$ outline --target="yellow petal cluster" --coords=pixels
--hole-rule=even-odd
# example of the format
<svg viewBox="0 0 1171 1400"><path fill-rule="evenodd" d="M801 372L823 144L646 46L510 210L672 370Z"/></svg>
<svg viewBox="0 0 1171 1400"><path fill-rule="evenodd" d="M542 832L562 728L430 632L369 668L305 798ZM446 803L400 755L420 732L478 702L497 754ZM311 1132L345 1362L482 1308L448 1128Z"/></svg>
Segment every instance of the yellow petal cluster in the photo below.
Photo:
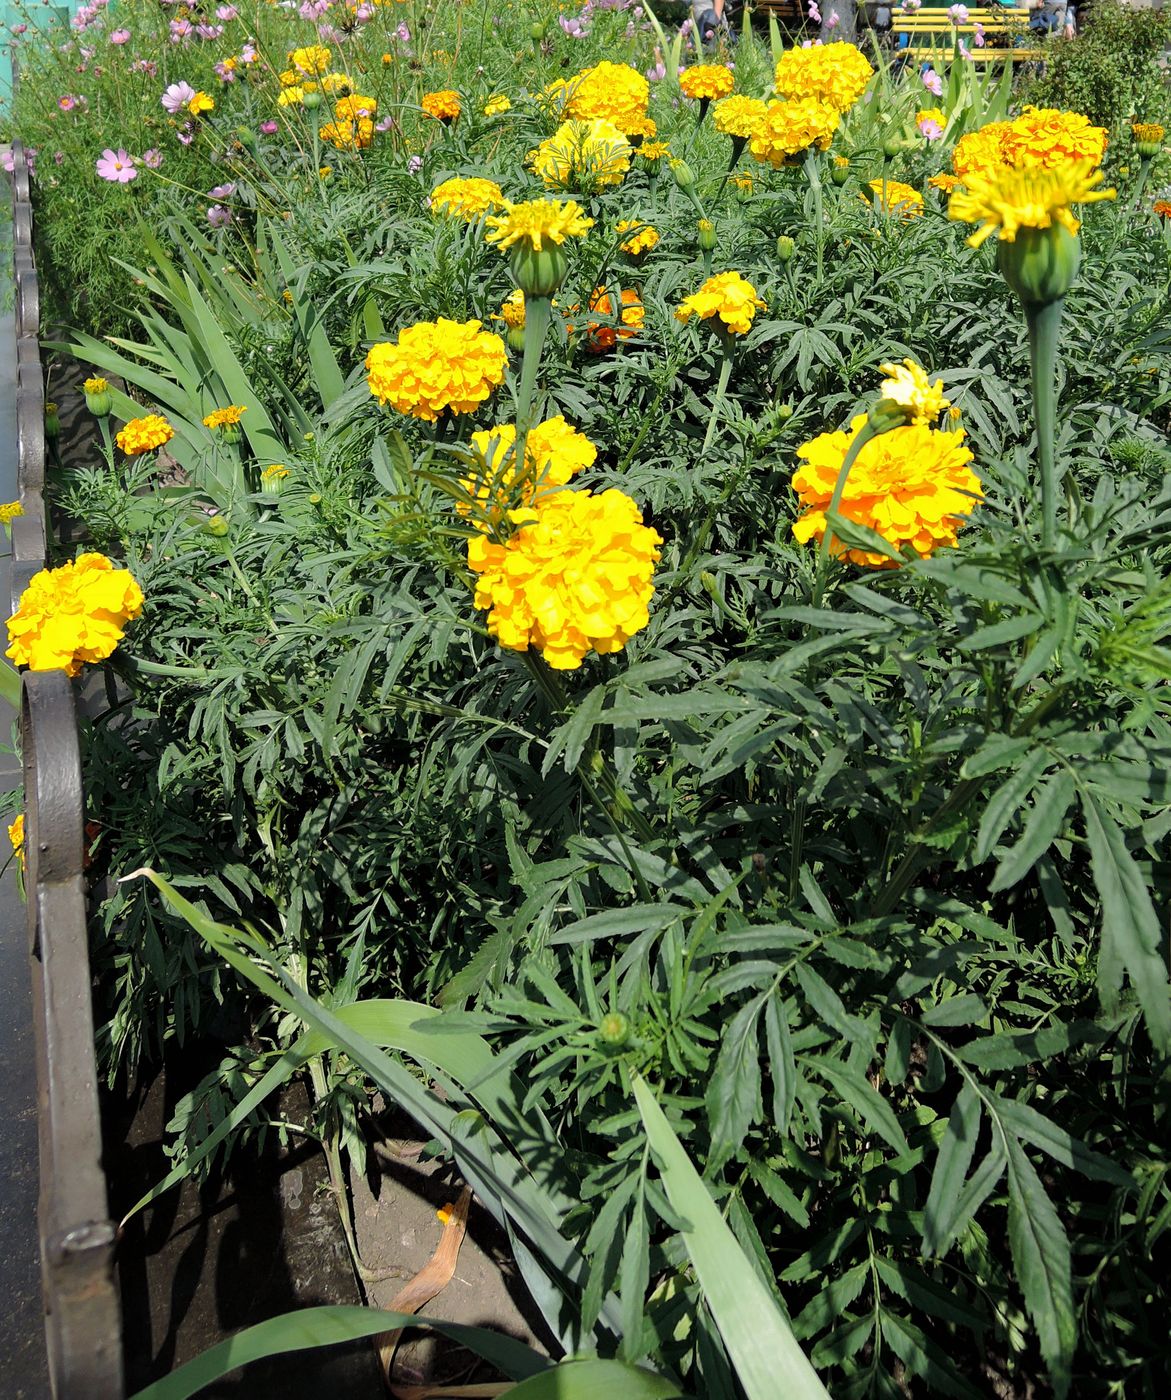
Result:
<svg viewBox="0 0 1171 1400"><path fill-rule="evenodd" d="M879 208L890 214L896 215L905 221L922 215L924 206L923 196L918 190L903 182L881 178L877 178L869 182L868 186Z"/></svg>
<svg viewBox="0 0 1171 1400"><path fill-rule="evenodd" d="M638 257L652 250L660 243L660 235L654 227L639 220L621 220L616 225L616 232L622 234L634 231L631 236L620 243L620 250L632 257Z"/></svg>
<svg viewBox="0 0 1171 1400"><path fill-rule="evenodd" d="M765 116L767 109L766 103L759 99L740 95L728 97L717 103L713 109L713 119L716 131L734 138L747 139L751 137L759 121Z"/></svg>
<svg viewBox="0 0 1171 1400"><path fill-rule="evenodd" d="M764 308L765 302L759 298L754 287L736 271L730 271L710 277L696 293L686 298L675 312L676 318L686 323L693 314L703 319L717 318L728 331L734 334L745 334L750 328L757 310Z"/></svg>
<svg viewBox="0 0 1171 1400"><path fill-rule="evenodd" d="M496 209L504 207L506 201L499 185L488 179L477 177L447 179L434 189L430 197L430 207L433 214L440 213L459 218L469 223Z"/></svg>
<svg viewBox="0 0 1171 1400"><path fill-rule="evenodd" d="M195 116L199 116L214 109L215 105L215 100L203 91L198 91L187 103L188 111Z"/></svg>
<svg viewBox="0 0 1171 1400"><path fill-rule="evenodd" d="M212 429L235 426L239 424L243 414L246 410L246 406L236 405L230 405L224 408L214 410L202 419L203 424Z"/></svg>
<svg viewBox="0 0 1171 1400"><path fill-rule="evenodd" d="M336 102L334 112L335 118L340 122L356 122L365 118L371 118L377 114L377 99L370 97L353 94L342 98Z"/></svg>
<svg viewBox="0 0 1171 1400"><path fill-rule="evenodd" d="M555 133L529 154L529 164L548 189L576 189L588 191L620 183L629 169L633 149L626 137L613 123L605 119L564 121Z"/></svg>
<svg viewBox="0 0 1171 1400"><path fill-rule="evenodd" d="M347 75L338 73L325 73L320 80L320 86L322 91L329 95L344 95L350 91L351 81ZM363 101L371 101L374 99L359 99Z"/></svg>
<svg viewBox="0 0 1171 1400"><path fill-rule="evenodd" d="M595 223L576 202L542 199L517 203L507 203L503 214L488 216L486 239L503 250L523 242L539 253L546 242L560 245L569 237L582 236Z"/></svg>
<svg viewBox="0 0 1171 1400"><path fill-rule="evenodd" d="M331 58L331 49L321 45L313 45L296 49L287 55L295 70L310 76L325 73L329 67Z"/></svg>
<svg viewBox="0 0 1171 1400"><path fill-rule="evenodd" d="M24 514L24 510L20 500L8 503L0 504L0 523L6 526L10 524L12 520Z"/></svg>
<svg viewBox="0 0 1171 1400"><path fill-rule="evenodd" d="M645 130L650 89L647 79L630 65L604 61L591 68L584 70L558 90L557 94L564 103L563 113L566 118L583 121L599 119L608 121L625 135L647 134Z"/></svg>
<svg viewBox="0 0 1171 1400"><path fill-rule="evenodd" d="M24 864L25 819L23 813L19 813L14 820L7 828L8 836L14 853L19 859L21 864Z"/></svg>
<svg viewBox="0 0 1171 1400"><path fill-rule="evenodd" d="M473 518L477 528L487 530L507 515L515 524L532 520L531 505L549 491L566 486L575 475L593 465L598 452L591 440L558 415L533 427L526 437L524 472L518 478L514 461L515 425L508 423L474 433L470 439L481 464L459 482L471 500L456 504L460 515Z"/></svg>
<svg viewBox="0 0 1171 1400"><path fill-rule="evenodd" d="M687 68L679 77L679 87L684 96L693 100L714 100L726 97L733 91L734 79L732 72L725 65L699 64Z"/></svg>
<svg viewBox="0 0 1171 1400"><path fill-rule="evenodd" d="M779 168L813 146L824 151L829 145L840 123L840 113L837 108L814 97L805 97L797 100L769 103L751 132L749 149L756 160Z"/></svg>
<svg viewBox="0 0 1171 1400"><path fill-rule="evenodd" d="M501 304L500 312L491 318L501 320L511 329L522 329L525 324L525 299L523 290L518 288L511 291Z"/></svg>
<svg viewBox="0 0 1171 1400"><path fill-rule="evenodd" d="M777 94L789 98L815 98L832 106L840 113L846 111L861 97L873 75L872 65L855 45L845 42L835 42L828 44L814 44L808 48L794 47L785 51L776 66L774 84Z"/></svg>
<svg viewBox="0 0 1171 1400"><path fill-rule="evenodd" d="M1004 242L1013 242L1020 228L1046 229L1058 224L1076 235L1080 225L1069 206L1115 198L1115 189L1097 189L1104 176L1092 159L1085 159L1054 168L1034 167L1016 170L1004 166L966 175L963 188L952 194L949 205L949 218L981 225L967 242L977 248L994 232Z"/></svg>
<svg viewBox="0 0 1171 1400"><path fill-rule="evenodd" d="M956 144L952 157L954 174L962 180L972 171L978 171L1006 164L1005 140L1010 124L1006 122L994 122L962 136Z"/></svg>
<svg viewBox="0 0 1171 1400"><path fill-rule="evenodd" d="M510 100L506 95L496 94L489 97L482 109L483 115L490 117L502 114L510 110L512 105Z"/></svg>
<svg viewBox="0 0 1171 1400"><path fill-rule="evenodd" d="M94 376L86 379L83 384L83 393L94 395L108 392L109 386L108 381L103 377Z"/></svg>
<svg viewBox="0 0 1171 1400"><path fill-rule="evenodd" d="M1103 128L1094 126L1083 114L1061 110L1027 107L1015 120L991 123L960 138L953 153L953 170L962 181L973 173L987 172L996 167L1017 169L1054 168L1071 162L1088 161L1099 166L1105 153L1109 133Z"/></svg>
<svg viewBox="0 0 1171 1400"><path fill-rule="evenodd" d="M939 431L917 423L891 430L871 439L860 452L848 476L839 507L840 516L874 530L899 551L908 546L921 557L929 557L939 546L955 546L957 531L982 495L981 481L969 467L973 455L964 444L964 430ZM868 419L858 414L848 431L825 433L803 444L796 455L803 460L791 483L803 509L792 529L800 543L821 539L826 529L826 512L847 453ZM891 568L894 562L879 553L847 547L835 540L832 551L860 565Z"/></svg>
<svg viewBox="0 0 1171 1400"><path fill-rule="evenodd" d="M369 117L362 117L354 121L338 121L327 123L319 129L320 138L340 150L353 149L365 149L371 145L374 137L374 123Z"/></svg>
<svg viewBox="0 0 1171 1400"><path fill-rule="evenodd" d="M923 368L911 359L905 359L901 365L887 362L880 366L881 372L887 376L880 385L880 392L883 398L897 405L904 410L908 421L928 425L933 425L950 402L943 394L942 380L937 380L932 384Z"/></svg>
<svg viewBox="0 0 1171 1400"><path fill-rule="evenodd" d="M662 540L655 530L644 525L636 503L622 492L612 488L597 495L575 491L555 491L536 502L533 521L520 527L503 545L480 533L468 541L468 564L476 577L475 606L488 613L487 628L503 648L522 652L535 647L554 670L577 669L589 651L607 654L619 651L649 621L648 606L654 591L653 574Z"/></svg>
<svg viewBox="0 0 1171 1400"><path fill-rule="evenodd" d="M436 119L445 122L453 122L459 117L461 110L461 101L459 93L453 90L442 90L426 93L420 98L420 105L424 112Z"/></svg>
<svg viewBox="0 0 1171 1400"><path fill-rule="evenodd" d="M372 345L365 363L370 391L382 404L389 404L399 412L433 423L445 409L455 413L473 412L504 379L508 359L502 338L482 329L479 319L461 323L441 317L437 322L419 322L400 331L397 341Z"/></svg>
<svg viewBox="0 0 1171 1400"><path fill-rule="evenodd" d="M134 456L159 448L172 439L175 431L161 415L151 414L143 417L130 420L116 435L115 441L120 449L128 456Z"/></svg>
<svg viewBox="0 0 1171 1400"><path fill-rule="evenodd" d="M100 662L114 651L122 637L125 625L140 614L144 600L140 587L128 570L118 569L103 554L87 553L57 568L36 573L21 596L18 610L8 621L9 648L5 654L13 661L34 671L63 670L75 677L83 664Z"/></svg>

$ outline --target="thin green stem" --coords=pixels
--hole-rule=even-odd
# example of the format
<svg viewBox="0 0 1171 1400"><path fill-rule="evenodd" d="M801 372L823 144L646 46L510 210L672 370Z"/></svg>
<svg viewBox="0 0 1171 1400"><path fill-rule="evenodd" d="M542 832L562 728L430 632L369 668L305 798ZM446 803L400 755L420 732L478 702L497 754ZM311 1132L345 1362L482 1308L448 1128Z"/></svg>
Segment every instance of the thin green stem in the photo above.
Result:
<svg viewBox="0 0 1171 1400"><path fill-rule="evenodd" d="M1027 303L1025 309L1029 335L1032 388L1038 440L1038 457L1042 503L1042 547L1048 550L1055 546L1057 529L1057 477L1055 451L1056 421L1056 368L1058 337L1064 304L1064 297L1045 304Z"/></svg>
<svg viewBox="0 0 1171 1400"><path fill-rule="evenodd" d="M832 542L831 535L830 517L838 512L849 473L863 449L878 433L868 420L863 426L851 446L844 459L825 513L825 524L818 555L812 604L816 607L821 603Z"/></svg>
<svg viewBox="0 0 1171 1400"><path fill-rule="evenodd" d="M806 155L804 168L813 196L815 233L816 267L818 281L822 281L824 264L824 244L825 236L823 187L818 166L818 155L812 146Z"/></svg>
<svg viewBox="0 0 1171 1400"><path fill-rule="evenodd" d="M552 303L549 297L525 297L524 348L520 381L517 392L517 418L515 444L515 463L524 464L527 436L532 424L532 405L544 339L551 319Z"/></svg>
<svg viewBox="0 0 1171 1400"><path fill-rule="evenodd" d="M725 338L723 344L723 359L703 444L702 452L705 457L714 439L717 422L723 405L734 362L734 347L729 338Z"/></svg>

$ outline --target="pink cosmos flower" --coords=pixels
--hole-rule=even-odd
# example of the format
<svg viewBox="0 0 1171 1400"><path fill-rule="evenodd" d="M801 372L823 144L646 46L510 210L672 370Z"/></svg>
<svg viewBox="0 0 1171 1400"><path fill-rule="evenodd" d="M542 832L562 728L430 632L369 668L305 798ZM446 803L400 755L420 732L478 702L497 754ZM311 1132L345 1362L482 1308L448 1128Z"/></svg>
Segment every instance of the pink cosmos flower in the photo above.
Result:
<svg viewBox="0 0 1171 1400"><path fill-rule="evenodd" d="M119 46L123 45L130 41L132 36L130 30L126 29L117 29L110 34L109 41L112 45Z"/></svg>
<svg viewBox="0 0 1171 1400"><path fill-rule="evenodd" d="M837 12L831 10L828 20L826 22L826 28L831 31L840 26L841 22L840 17Z"/></svg>
<svg viewBox="0 0 1171 1400"><path fill-rule="evenodd" d="M412 155L408 161L407 168L409 173L414 174L418 173L423 168L423 157L416 155Z"/></svg>
<svg viewBox="0 0 1171 1400"><path fill-rule="evenodd" d="M411 34L409 29L405 22L400 22L393 34L402 43L409 43L411 38Z"/></svg>
<svg viewBox="0 0 1171 1400"><path fill-rule="evenodd" d="M810 0L808 7L808 17L811 22L818 25L822 24L822 19L819 8L814 0Z"/></svg>
<svg viewBox="0 0 1171 1400"><path fill-rule="evenodd" d="M312 22L322 18L330 10L331 0L304 0L299 9L300 17L308 22Z"/></svg>
<svg viewBox="0 0 1171 1400"><path fill-rule="evenodd" d="M958 52L960 57L967 60L971 60L971 53L969 47L963 39L960 39L957 46Z"/></svg>
<svg viewBox="0 0 1171 1400"><path fill-rule="evenodd" d="M233 5L229 4L220 6L215 10L216 18L226 23L233 21L238 17L238 9Z"/></svg>
<svg viewBox="0 0 1171 1400"><path fill-rule="evenodd" d="M218 25L208 24L205 22L201 22L196 27L196 32L202 40L213 40L221 37L224 31L224 25Z"/></svg>
<svg viewBox="0 0 1171 1400"><path fill-rule="evenodd" d="M262 134L269 135L275 134L279 129L279 124L273 120L266 120L260 124L260 130Z"/></svg>
<svg viewBox="0 0 1171 1400"><path fill-rule="evenodd" d="M209 197L218 203L229 199L235 194L237 186L233 183L229 182L215 187L209 191Z"/></svg>
<svg viewBox="0 0 1171 1400"><path fill-rule="evenodd" d="M920 74L923 86L934 96L938 98L942 96L943 86L941 76L931 68Z"/></svg>
<svg viewBox="0 0 1171 1400"><path fill-rule="evenodd" d="M958 3L952 5L948 10L948 14L949 18L954 25L963 25L969 23L969 11L965 5Z"/></svg>
<svg viewBox="0 0 1171 1400"><path fill-rule="evenodd" d="M126 184L137 177L137 169L130 155L123 148L117 151L107 148L96 162L96 174L104 180Z"/></svg>
<svg viewBox="0 0 1171 1400"><path fill-rule="evenodd" d="M168 86L161 99L161 104L169 114L176 115L181 111L186 109L188 104L196 95L195 89L188 82L182 81Z"/></svg>
<svg viewBox="0 0 1171 1400"><path fill-rule="evenodd" d="M206 216L210 226L214 228L221 228L230 223L232 217L229 210L219 205L213 205L208 208Z"/></svg>
<svg viewBox="0 0 1171 1400"><path fill-rule="evenodd" d="M217 61L213 66L213 70L223 83L232 83L236 81L236 75L234 69L227 67L223 61Z"/></svg>
<svg viewBox="0 0 1171 1400"><path fill-rule="evenodd" d="M666 75L666 70L665 65L661 60L652 67L646 70L645 73L646 78L651 81L660 81L664 79Z"/></svg>
<svg viewBox="0 0 1171 1400"><path fill-rule="evenodd" d="M252 41L249 41L244 44L240 54L240 61L249 65L255 63L258 59L259 55Z"/></svg>
<svg viewBox="0 0 1171 1400"><path fill-rule="evenodd" d="M73 110L83 100L72 94L66 94L57 99L57 107L63 112L68 112Z"/></svg>
<svg viewBox="0 0 1171 1400"><path fill-rule="evenodd" d="M190 146L194 139L195 131L194 124L190 121L186 123L176 132L177 138L183 146Z"/></svg>
<svg viewBox="0 0 1171 1400"><path fill-rule="evenodd" d="M357 7L354 13L355 20L359 23L366 23L373 19L375 15L375 11L374 6L364 3Z"/></svg>
<svg viewBox="0 0 1171 1400"><path fill-rule="evenodd" d="M375 123L374 130L379 133L385 133L393 129L396 124L393 116L389 115Z"/></svg>
<svg viewBox="0 0 1171 1400"><path fill-rule="evenodd" d="M163 164L163 157L160 151L156 148L150 148L143 152L140 158L141 163L146 167L150 169L157 169Z"/></svg>
<svg viewBox="0 0 1171 1400"><path fill-rule="evenodd" d="M942 138L943 134L943 128L934 118L927 118L916 123L920 132L928 142L933 142Z"/></svg>
<svg viewBox="0 0 1171 1400"><path fill-rule="evenodd" d="M129 71L142 73L148 76L153 77L157 76L157 63L152 60L144 59L139 59L131 63Z"/></svg>
<svg viewBox="0 0 1171 1400"><path fill-rule="evenodd" d="M973 41L976 47L981 47L985 46L985 30L982 24L976 23L974 27Z"/></svg>
<svg viewBox="0 0 1171 1400"><path fill-rule="evenodd" d="M189 40L193 32L193 27L188 19L169 20L170 42L178 44Z"/></svg>
<svg viewBox="0 0 1171 1400"><path fill-rule="evenodd" d="M27 32L28 25L23 22L12 27L11 33L15 36L19 36Z"/></svg>

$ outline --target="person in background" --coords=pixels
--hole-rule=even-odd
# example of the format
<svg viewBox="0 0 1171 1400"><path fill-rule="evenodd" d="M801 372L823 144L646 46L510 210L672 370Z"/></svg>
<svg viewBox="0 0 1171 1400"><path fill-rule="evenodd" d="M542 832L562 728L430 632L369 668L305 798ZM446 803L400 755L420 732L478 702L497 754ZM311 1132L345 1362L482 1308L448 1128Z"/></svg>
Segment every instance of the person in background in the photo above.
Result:
<svg viewBox="0 0 1171 1400"><path fill-rule="evenodd" d="M1029 28L1033 33L1045 35L1059 33L1068 38L1073 38L1076 31L1076 11L1070 0L1038 0L1038 3L1029 5L1032 11L1029 21Z"/></svg>

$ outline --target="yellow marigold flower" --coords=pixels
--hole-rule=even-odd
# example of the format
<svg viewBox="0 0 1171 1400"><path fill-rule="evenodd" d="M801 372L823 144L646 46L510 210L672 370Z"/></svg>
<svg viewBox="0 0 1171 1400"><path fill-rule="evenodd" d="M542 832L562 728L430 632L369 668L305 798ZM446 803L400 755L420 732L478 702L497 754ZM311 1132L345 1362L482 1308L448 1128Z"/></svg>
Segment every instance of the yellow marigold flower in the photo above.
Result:
<svg viewBox="0 0 1171 1400"><path fill-rule="evenodd" d="M624 135L611 122L601 119L567 121L530 153L527 161L548 189L580 189L588 191L620 183L629 169L632 147Z"/></svg>
<svg viewBox="0 0 1171 1400"><path fill-rule="evenodd" d="M354 121L342 121L327 123L319 129L320 138L340 150L351 149L365 149L372 144L374 133L374 124L368 116Z"/></svg>
<svg viewBox="0 0 1171 1400"><path fill-rule="evenodd" d="M319 166L319 178L323 180L328 179L332 174L332 167L328 165Z"/></svg>
<svg viewBox="0 0 1171 1400"><path fill-rule="evenodd" d="M279 75L279 82L282 88L287 87L296 86L300 80L299 75L293 70L284 70Z"/></svg>
<svg viewBox="0 0 1171 1400"><path fill-rule="evenodd" d="M221 409L216 409L203 418L202 423L212 430L224 427L234 427L240 423L242 415L248 407L234 404Z"/></svg>
<svg viewBox="0 0 1171 1400"><path fill-rule="evenodd" d="M923 196L919 191L902 182L878 177L868 183L879 208L890 214L896 215L905 221L922 215L924 204ZM865 196L860 196L867 203Z"/></svg>
<svg viewBox="0 0 1171 1400"><path fill-rule="evenodd" d="M1094 126L1083 114L1055 109L1043 109L1029 106L1009 124L1002 138L1003 157L1008 164L1018 168L1038 165L1048 168L1074 161L1089 160L1095 165L1100 164L1104 156L1108 137L1106 129Z"/></svg>
<svg viewBox="0 0 1171 1400"><path fill-rule="evenodd" d="M19 813L7 828L8 835L14 854L23 866L25 862L24 846L25 836L25 819L23 813Z"/></svg>
<svg viewBox="0 0 1171 1400"><path fill-rule="evenodd" d="M370 391L383 405L388 403L399 412L434 423L445 408L453 413L473 412L504 379L507 362L506 348L500 337L482 329L479 319L461 323L441 317L437 322L421 322L401 330L396 343L385 342L372 346L365 363Z"/></svg>
<svg viewBox="0 0 1171 1400"><path fill-rule="evenodd" d="M637 154L641 159L649 164L653 164L670 155L669 143L657 141L647 141L637 148Z"/></svg>
<svg viewBox="0 0 1171 1400"><path fill-rule="evenodd" d="M86 379L83 384L83 392L90 394L97 394L109 392L109 383L104 377L94 376Z"/></svg>
<svg viewBox="0 0 1171 1400"><path fill-rule="evenodd" d="M1011 125L1007 122L995 122L961 136L954 149L952 159L954 173L961 181L970 172L1005 164L1005 138Z"/></svg>
<svg viewBox="0 0 1171 1400"><path fill-rule="evenodd" d="M684 96L693 100L710 101L726 97L732 92L734 85L734 76L725 65L700 64L687 68L679 77L679 87Z"/></svg>
<svg viewBox="0 0 1171 1400"><path fill-rule="evenodd" d="M469 223L494 210L505 206L506 201L498 184L490 180L477 177L453 178L443 182L432 191L430 198L431 213L441 213L460 218Z"/></svg>
<svg viewBox="0 0 1171 1400"><path fill-rule="evenodd" d="M632 257L639 257L652 250L660 241L660 235L654 227L639 220L621 220L616 225L616 232L622 234L635 230L630 237L620 243L621 250Z"/></svg>
<svg viewBox="0 0 1171 1400"><path fill-rule="evenodd" d="M526 438L525 469L518 480L514 459L515 425L504 424L472 434L471 442L482 464L459 482L471 500L457 503L457 510L465 517L475 517L476 528L487 529L501 521L506 514L516 523L523 523L531 517L531 505L549 491L565 487L575 475L595 464L598 451L592 441L558 415L533 427Z"/></svg>
<svg viewBox="0 0 1171 1400"><path fill-rule="evenodd" d="M843 41L808 47L794 47L785 51L776 66L774 83L777 94L790 99L814 98L832 106L840 113L851 107L862 96L874 72L869 62L855 45Z"/></svg>
<svg viewBox="0 0 1171 1400"><path fill-rule="evenodd" d="M214 99L202 91L198 91L189 101L187 105L189 111L192 115L197 116L213 110L215 106Z"/></svg>
<svg viewBox="0 0 1171 1400"><path fill-rule="evenodd" d="M927 179L928 185L950 195L956 189L960 182L958 177L941 172Z"/></svg>
<svg viewBox="0 0 1171 1400"><path fill-rule="evenodd" d="M420 100L420 105L425 113L445 123L453 122L459 117L461 110L461 97L455 90L441 90L424 94Z"/></svg>
<svg viewBox="0 0 1171 1400"><path fill-rule="evenodd" d="M284 88L277 98L277 105L283 107L294 105L302 105L305 91L301 85L295 85Z"/></svg>
<svg viewBox="0 0 1171 1400"><path fill-rule="evenodd" d="M24 510L22 504L18 501L8 503L0 504L0 524L7 526L16 518L24 515Z"/></svg>
<svg viewBox="0 0 1171 1400"><path fill-rule="evenodd" d="M127 456L135 456L159 448L172 439L174 435L174 429L161 415L151 414L143 417L130 420L116 435L115 442Z"/></svg>
<svg viewBox="0 0 1171 1400"><path fill-rule="evenodd" d="M881 397L903 408L909 422L933 425L950 402L944 395L941 379L931 383L925 371L911 359L905 359L901 365L885 362L880 367L882 373L887 376L880 385Z"/></svg>
<svg viewBox="0 0 1171 1400"><path fill-rule="evenodd" d="M702 319L718 318L722 328L733 334L746 334L750 328L757 310L765 307L766 303L759 298L754 287L737 272L730 271L710 277L696 293L684 299L675 313L677 319L686 323L694 313Z"/></svg>
<svg viewBox="0 0 1171 1400"><path fill-rule="evenodd" d="M629 129L625 133L632 143L653 138L657 135L657 123L647 115L632 122Z"/></svg>
<svg viewBox="0 0 1171 1400"><path fill-rule="evenodd" d="M899 551L908 546L923 558L942 545L955 546L957 531L982 495L981 481L969 467L973 455L964 444L964 430L938 431L921 424L899 427L876 436L863 447L848 476L838 511L844 518L873 529ZM803 444L796 454L803 460L791 483L803 509L792 530L799 543L822 539L826 528L826 512L846 455L868 418L865 414L854 417L849 431L825 433ZM895 562L876 552L850 548L834 540L832 552L862 566L893 567Z"/></svg>
<svg viewBox="0 0 1171 1400"><path fill-rule="evenodd" d="M713 119L716 130L722 134L745 140L751 137L757 125L767 112L767 105L760 99L739 95L735 95L718 102L713 109Z"/></svg>
<svg viewBox="0 0 1171 1400"><path fill-rule="evenodd" d="M278 481L287 478L290 474L288 468L281 464L272 464L264 469L261 474L262 480L269 481Z"/></svg>
<svg viewBox="0 0 1171 1400"><path fill-rule="evenodd" d="M323 92L329 95L339 95L343 97L349 94L352 85L350 79L346 74L334 73L325 73L320 80L320 87ZM367 102L373 102L373 99L358 99Z"/></svg>
<svg viewBox="0 0 1171 1400"><path fill-rule="evenodd" d="M764 114L753 127L748 147L755 160L780 168L814 145L823 151L828 147L840 123L840 113L836 108L813 97L793 101L768 103Z"/></svg>
<svg viewBox="0 0 1171 1400"><path fill-rule="evenodd" d="M1114 198L1117 191L1097 189L1103 177L1092 159L1083 159L1052 169L1037 167L1015 170L1002 167L983 173L971 173L965 177L965 187L950 196L949 218L981 225L967 242L977 248L994 232L1004 242L1012 242L1021 228L1046 229L1058 224L1074 235L1081 226L1069 206Z"/></svg>
<svg viewBox="0 0 1171 1400"><path fill-rule="evenodd" d="M488 232L485 237L504 251L519 243L526 243L538 253L546 242L561 245L567 237L584 235L594 222L575 201L543 199L518 203L506 203L504 213L487 217Z"/></svg>
<svg viewBox="0 0 1171 1400"><path fill-rule="evenodd" d="M566 118L583 121L599 119L608 121L625 135L644 134L650 88L647 79L630 65L604 61L582 72L559 90L556 95L564 101L564 114Z"/></svg>
<svg viewBox="0 0 1171 1400"><path fill-rule="evenodd" d="M364 118L372 118L377 113L377 100L371 97L361 96L356 94L341 98L336 102L334 114L336 119L340 122L356 122Z"/></svg>
<svg viewBox="0 0 1171 1400"><path fill-rule="evenodd" d="M736 174L731 177L731 182L735 188L739 191L742 196L750 196L754 190L754 180L752 175L746 174Z"/></svg>
<svg viewBox="0 0 1171 1400"><path fill-rule="evenodd" d="M588 652L616 653L649 622L648 606L654 591L653 575L662 539L655 530L644 525L636 503L622 492L612 488L597 495L576 491L556 491L535 502L532 519L501 545L481 533L468 540L468 567L476 574L475 607L488 612L487 628L503 648L523 652L534 646L554 670L577 669Z"/></svg>
<svg viewBox="0 0 1171 1400"><path fill-rule="evenodd" d="M144 601L141 589L129 571L115 568L107 557L88 552L58 568L36 573L22 594L17 612L7 621L10 646L5 654L16 663L35 671L63 669L71 676L77 676L83 664L100 662L111 654L122 637L125 624L139 615Z"/></svg>
<svg viewBox="0 0 1171 1400"><path fill-rule="evenodd" d="M489 97L482 110L484 116L490 117L503 114L511 109L512 104L507 96L502 94L496 94Z"/></svg>
<svg viewBox="0 0 1171 1400"><path fill-rule="evenodd" d="M500 313L494 314L492 319L502 320L511 329L522 329L525 324L525 303L524 292L519 288L514 290L502 301Z"/></svg>
<svg viewBox="0 0 1171 1400"><path fill-rule="evenodd" d="M933 122L941 127L945 127L947 123L947 115L940 108L930 108L917 111L915 119L916 125L921 125L926 122Z"/></svg>
<svg viewBox="0 0 1171 1400"><path fill-rule="evenodd" d="M1131 129L1135 142L1156 144L1161 143L1165 136L1165 129L1162 125L1155 123L1133 123Z"/></svg>
<svg viewBox="0 0 1171 1400"><path fill-rule="evenodd" d="M311 76L325 73L329 67L331 58L331 49L321 45L313 45L300 48L290 52L288 56L294 68L304 74Z"/></svg>

